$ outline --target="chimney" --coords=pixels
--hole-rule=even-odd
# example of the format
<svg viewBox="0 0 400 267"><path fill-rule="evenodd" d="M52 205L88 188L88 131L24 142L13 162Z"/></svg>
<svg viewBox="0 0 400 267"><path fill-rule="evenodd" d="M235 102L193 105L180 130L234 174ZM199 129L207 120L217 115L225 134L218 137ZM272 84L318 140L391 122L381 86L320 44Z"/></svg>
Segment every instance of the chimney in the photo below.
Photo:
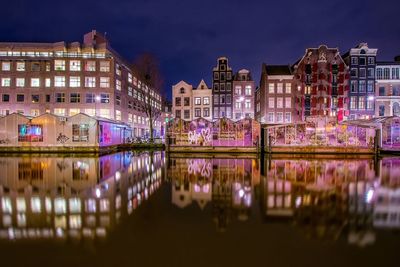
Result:
<svg viewBox="0 0 400 267"><path fill-rule="evenodd" d="M88 45L95 46L100 44L107 43L108 45L108 41L105 37L105 36L99 33L95 30L93 30L90 32L85 34L84 37L83 43L86 45Z"/></svg>

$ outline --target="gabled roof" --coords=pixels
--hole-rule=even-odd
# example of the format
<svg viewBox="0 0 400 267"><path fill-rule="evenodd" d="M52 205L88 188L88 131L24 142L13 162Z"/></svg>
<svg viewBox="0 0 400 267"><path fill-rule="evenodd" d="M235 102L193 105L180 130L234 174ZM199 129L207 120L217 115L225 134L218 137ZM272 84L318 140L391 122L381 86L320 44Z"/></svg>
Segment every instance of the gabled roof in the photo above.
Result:
<svg viewBox="0 0 400 267"><path fill-rule="evenodd" d="M263 67L263 71L268 75L292 75L292 70L290 65L266 65L264 62Z"/></svg>
<svg viewBox="0 0 400 267"><path fill-rule="evenodd" d="M196 90L200 89L201 91L201 85L204 85L205 88L203 89L210 89L210 88L206 83L204 80L205 79L202 79L196 88L192 88Z"/></svg>

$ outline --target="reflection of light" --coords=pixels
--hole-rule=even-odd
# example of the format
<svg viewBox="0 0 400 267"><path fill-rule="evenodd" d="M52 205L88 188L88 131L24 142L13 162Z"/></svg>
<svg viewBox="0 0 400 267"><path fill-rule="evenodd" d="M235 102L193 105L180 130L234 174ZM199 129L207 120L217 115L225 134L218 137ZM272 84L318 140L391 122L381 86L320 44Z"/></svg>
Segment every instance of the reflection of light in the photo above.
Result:
<svg viewBox="0 0 400 267"><path fill-rule="evenodd" d="M366 203L371 203L374 193L374 189L372 188L371 188L367 191L366 198Z"/></svg>
<svg viewBox="0 0 400 267"><path fill-rule="evenodd" d="M374 96L370 95L372 96L368 96L368 100L370 101L374 100Z"/></svg>
<svg viewBox="0 0 400 267"><path fill-rule="evenodd" d="M118 171L115 173L115 177L116 181L119 181L121 177L121 173Z"/></svg>
<svg viewBox="0 0 400 267"><path fill-rule="evenodd" d="M209 193L210 189L210 185L208 184L204 185L203 186L203 192L205 193Z"/></svg>
<svg viewBox="0 0 400 267"><path fill-rule="evenodd" d="M194 191L197 193L201 192L200 191L200 185L199 187L196 183L194 186Z"/></svg>
<svg viewBox="0 0 400 267"><path fill-rule="evenodd" d="M244 195L244 191L245 190L241 189L239 191L239 196L241 199Z"/></svg>
<svg viewBox="0 0 400 267"><path fill-rule="evenodd" d="M96 197L99 198L101 197L101 192L99 188L96 188L95 193Z"/></svg>
<svg viewBox="0 0 400 267"><path fill-rule="evenodd" d="M301 205L301 197L297 197L295 203L297 208L298 207Z"/></svg>

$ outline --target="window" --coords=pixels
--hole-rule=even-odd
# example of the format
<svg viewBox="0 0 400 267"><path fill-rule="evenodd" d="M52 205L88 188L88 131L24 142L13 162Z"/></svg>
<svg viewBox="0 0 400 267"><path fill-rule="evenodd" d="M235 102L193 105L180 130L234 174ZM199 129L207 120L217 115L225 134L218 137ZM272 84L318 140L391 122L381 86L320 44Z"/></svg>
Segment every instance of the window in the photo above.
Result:
<svg viewBox="0 0 400 267"><path fill-rule="evenodd" d="M31 78L31 87L39 87L40 85L40 79L38 78Z"/></svg>
<svg viewBox="0 0 400 267"><path fill-rule="evenodd" d="M2 62L2 71L10 71L11 69L11 62Z"/></svg>
<svg viewBox="0 0 400 267"><path fill-rule="evenodd" d="M285 91L287 94L291 94L291 83L286 83L285 86Z"/></svg>
<svg viewBox="0 0 400 267"><path fill-rule="evenodd" d="M209 108L203 108L203 117L209 117L210 116L210 112Z"/></svg>
<svg viewBox="0 0 400 267"><path fill-rule="evenodd" d="M11 85L11 78L3 78L2 77L1 82L2 87L10 87Z"/></svg>
<svg viewBox="0 0 400 267"><path fill-rule="evenodd" d="M285 100L285 108L291 108L291 97L286 97Z"/></svg>
<svg viewBox="0 0 400 267"><path fill-rule="evenodd" d="M372 65L375 64L375 60L374 57L368 57L368 65Z"/></svg>
<svg viewBox="0 0 400 267"><path fill-rule="evenodd" d="M365 97L361 96L358 98L358 108L361 109L365 109Z"/></svg>
<svg viewBox="0 0 400 267"><path fill-rule="evenodd" d="M360 57L359 60L359 65L364 66L366 65L366 58L364 57Z"/></svg>
<svg viewBox="0 0 400 267"><path fill-rule="evenodd" d="M277 108L283 108L283 98L282 97L278 97L277 100Z"/></svg>
<svg viewBox="0 0 400 267"><path fill-rule="evenodd" d="M352 68L351 71L351 77L358 77L358 72L357 68Z"/></svg>
<svg viewBox="0 0 400 267"><path fill-rule="evenodd" d="M209 105L210 104L210 100L209 97L203 97L203 105Z"/></svg>
<svg viewBox="0 0 400 267"><path fill-rule="evenodd" d="M25 85L25 78L16 78L16 87L24 87Z"/></svg>
<svg viewBox="0 0 400 267"><path fill-rule="evenodd" d="M109 103L110 101L110 95L106 93L102 93L101 95L100 93L100 103Z"/></svg>
<svg viewBox="0 0 400 267"><path fill-rule="evenodd" d="M175 100L175 106L181 106L181 98L180 97L176 97Z"/></svg>
<svg viewBox="0 0 400 267"><path fill-rule="evenodd" d="M201 117L201 108L195 108L195 117Z"/></svg>
<svg viewBox="0 0 400 267"><path fill-rule="evenodd" d="M213 100L214 104L217 105L219 104L219 95L214 95Z"/></svg>
<svg viewBox="0 0 400 267"><path fill-rule="evenodd" d="M235 94L237 95L241 95L241 90L242 90L241 86L235 86Z"/></svg>
<svg viewBox="0 0 400 267"><path fill-rule="evenodd" d="M45 87L51 87L51 79L49 78L45 78Z"/></svg>
<svg viewBox="0 0 400 267"><path fill-rule="evenodd" d="M374 78L374 69L370 68L369 67L367 71L368 73L368 78Z"/></svg>
<svg viewBox="0 0 400 267"><path fill-rule="evenodd" d="M357 92L357 81L352 80L351 83L351 92Z"/></svg>
<svg viewBox="0 0 400 267"><path fill-rule="evenodd" d="M269 112L268 115L268 122L273 123L274 121L274 112Z"/></svg>
<svg viewBox="0 0 400 267"><path fill-rule="evenodd" d="M60 116L65 116L66 114L65 109L63 108L55 108L54 110L54 114Z"/></svg>
<svg viewBox="0 0 400 267"><path fill-rule="evenodd" d="M128 82L131 83L133 82L133 77L131 73L128 73Z"/></svg>
<svg viewBox="0 0 400 267"><path fill-rule="evenodd" d="M51 69L51 67L50 62L46 62L45 65L45 69L48 73Z"/></svg>
<svg viewBox="0 0 400 267"><path fill-rule="evenodd" d="M118 80L117 78L116 83L116 90L122 91L121 90L121 80Z"/></svg>
<svg viewBox="0 0 400 267"><path fill-rule="evenodd" d="M115 118L117 121L121 121L122 119L121 111L119 110L115 110Z"/></svg>
<svg viewBox="0 0 400 267"><path fill-rule="evenodd" d="M70 103L80 103L80 94L78 93L71 93L70 96Z"/></svg>
<svg viewBox="0 0 400 267"><path fill-rule="evenodd" d="M184 110L184 118L186 119L190 119L190 110Z"/></svg>
<svg viewBox="0 0 400 267"><path fill-rule="evenodd" d="M251 96L252 94L252 90L251 86L246 86L245 89L245 93L247 96Z"/></svg>
<svg viewBox="0 0 400 267"><path fill-rule="evenodd" d="M358 63L358 58L356 57L351 57L351 64L353 65L357 65Z"/></svg>
<svg viewBox="0 0 400 267"><path fill-rule="evenodd" d="M116 74L119 76L121 76L121 66L118 64L116 64L115 67Z"/></svg>
<svg viewBox="0 0 400 267"><path fill-rule="evenodd" d="M17 63L16 68L16 70L19 71L25 71L25 62L17 62L16 65Z"/></svg>
<svg viewBox="0 0 400 267"><path fill-rule="evenodd" d="M251 108L251 100L247 99L245 101L245 108L247 109Z"/></svg>
<svg viewBox="0 0 400 267"><path fill-rule="evenodd" d="M277 123L283 122L283 113L281 112L277 112L276 117L276 122L279 122Z"/></svg>
<svg viewBox="0 0 400 267"><path fill-rule="evenodd" d="M31 71L40 71L41 67L40 69L40 63L38 62L32 62L31 65Z"/></svg>
<svg viewBox="0 0 400 267"><path fill-rule="evenodd" d="M271 94L275 93L275 87L274 83L269 83L269 93Z"/></svg>
<svg viewBox="0 0 400 267"><path fill-rule="evenodd" d="M110 78L108 77L100 77L100 87L103 88L109 88L110 86Z"/></svg>
<svg viewBox="0 0 400 267"><path fill-rule="evenodd" d="M69 82L69 86L73 88L78 87L80 87L80 77L77 77L71 76Z"/></svg>
<svg viewBox="0 0 400 267"><path fill-rule="evenodd" d="M180 89L180 93L183 94L185 93L185 88L181 87Z"/></svg>
<svg viewBox="0 0 400 267"><path fill-rule="evenodd" d="M184 97L184 106L190 106L190 98L188 97Z"/></svg>
<svg viewBox="0 0 400 267"><path fill-rule="evenodd" d="M116 105L121 105L121 97L118 95L115 96L116 101Z"/></svg>
<svg viewBox="0 0 400 267"><path fill-rule="evenodd" d="M24 102L24 97L26 97L22 94L17 94L17 102Z"/></svg>
<svg viewBox="0 0 400 267"><path fill-rule="evenodd" d="M110 70L110 62L108 61L100 61L100 72L109 72Z"/></svg>
<svg viewBox="0 0 400 267"><path fill-rule="evenodd" d="M71 60L70 63L70 71L80 71L81 69L81 61L77 60Z"/></svg>
<svg viewBox="0 0 400 267"><path fill-rule="evenodd" d="M195 105L201 105L201 97L195 97Z"/></svg>
<svg viewBox="0 0 400 267"><path fill-rule="evenodd" d="M384 68L383 71L383 79L390 79L390 68Z"/></svg>
<svg viewBox="0 0 400 267"><path fill-rule="evenodd" d="M228 94L226 96L226 104L231 104L232 102L231 96L232 95Z"/></svg>
<svg viewBox="0 0 400 267"><path fill-rule="evenodd" d="M219 90L219 84L214 84L214 91L218 92Z"/></svg>
<svg viewBox="0 0 400 267"><path fill-rule="evenodd" d="M360 68L359 71L359 77L362 78L366 78L366 69L364 68Z"/></svg>
<svg viewBox="0 0 400 267"><path fill-rule="evenodd" d="M392 79L396 79L396 80L400 79L400 68L396 67L398 68L392 68Z"/></svg>
<svg viewBox="0 0 400 267"><path fill-rule="evenodd" d="M89 124L73 124L72 127L72 141L75 142L88 142L89 140Z"/></svg>
<svg viewBox="0 0 400 267"><path fill-rule="evenodd" d="M220 104L225 104L225 95L220 95Z"/></svg>
<svg viewBox="0 0 400 267"><path fill-rule="evenodd" d="M94 88L96 85L96 77L85 77L85 87L90 88Z"/></svg>
<svg viewBox="0 0 400 267"><path fill-rule="evenodd" d="M355 110L357 107L357 97L353 96L350 98L350 109L351 109Z"/></svg>
<svg viewBox="0 0 400 267"><path fill-rule="evenodd" d="M57 87L65 87L65 76L55 76L54 79L54 86Z"/></svg>
<svg viewBox="0 0 400 267"><path fill-rule="evenodd" d="M38 103L40 99L40 96L35 94L36 95L32 95L31 97L32 99L32 103Z"/></svg>
<svg viewBox="0 0 400 267"><path fill-rule="evenodd" d="M365 80L360 80L359 83L359 92L365 92L366 87L366 83Z"/></svg>
<svg viewBox="0 0 400 267"><path fill-rule="evenodd" d="M94 61L86 61L85 64L85 71L96 71L96 62Z"/></svg>
<svg viewBox="0 0 400 267"><path fill-rule="evenodd" d="M55 60L54 63L54 70L59 71L65 71L65 60Z"/></svg>
<svg viewBox="0 0 400 267"><path fill-rule="evenodd" d="M291 121L291 113L290 112L286 112L285 115L285 121L286 123L290 123Z"/></svg>
<svg viewBox="0 0 400 267"><path fill-rule="evenodd" d="M369 96L367 99L367 109L369 110L373 110L374 108L374 100L372 95L371 99Z"/></svg>
<svg viewBox="0 0 400 267"><path fill-rule="evenodd" d="M51 95L47 94L45 96L45 100L47 103L51 102Z"/></svg>
<svg viewBox="0 0 400 267"><path fill-rule="evenodd" d="M70 108L69 111L69 116L73 116L80 113L80 109L78 108Z"/></svg>
<svg viewBox="0 0 400 267"><path fill-rule="evenodd" d="M274 108L275 106L275 98L273 97L269 97L268 100L268 107L270 108Z"/></svg>
<svg viewBox="0 0 400 267"><path fill-rule="evenodd" d="M379 87L379 96L385 96L385 87Z"/></svg>
<svg viewBox="0 0 400 267"><path fill-rule="evenodd" d="M235 108L237 109L241 109L241 102L240 101L236 101L235 104Z"/></svg>
<svg viewBox="0 0 400 267"><path fill-rule="evenodd" d="M277 83L277 92L278 94L282 94L283 92L283 83Z"/></svg>
<svg viewBox="0 0 400 267"><path fill-rule="evenodd" d="M374 81L369 80L367 83L367 91L370 92L374 92Z"/></svg>
<svg viewBox="0 0 400 267"><path fill-rule="evenodd" d="M2 101L5 102L9 102L10 97L9 94L3 94L2 97Z"/></svg>
<svg viewBox="0 0 400 267"><path fill-rule="evenodd" d="M225 91L225 85L226 84L222 83L220 85L220 91Z"/></svg>
<svg viewBox="0 0 400 267"><path fill-rule="evenodd" d="M65 101L65 93L56 93L56 102L59 103L64 103Z"/></svg>
<svg viewBox="0 0 400 267"><path fill-rule="evenodd" d="M95 94L93 93L86 93L86 98L85 96L86 102L87 103L95 103Z"/></svg>
<svg viewBox="0 0 400 267"><path fill-rule="evenodd" d="M43 126L41 125L37 125L33 124L29 125L23 124L18 124L18 141L21 142L42 142L43 140Z"/></svg>
<svg viewBox="0 0 400 267"><path fill-rule="evenodd" d="M110 114L110 110L108 109L100 109L99 112L100 113L100 117L106 118L110 118L111 117Z"/></svg>
<svg viewBox="0 0 400 267"><path fill-rule="evenodd" d="M133 88L130 86L128 86L128 94L129 96L133 96Z"/></svg>

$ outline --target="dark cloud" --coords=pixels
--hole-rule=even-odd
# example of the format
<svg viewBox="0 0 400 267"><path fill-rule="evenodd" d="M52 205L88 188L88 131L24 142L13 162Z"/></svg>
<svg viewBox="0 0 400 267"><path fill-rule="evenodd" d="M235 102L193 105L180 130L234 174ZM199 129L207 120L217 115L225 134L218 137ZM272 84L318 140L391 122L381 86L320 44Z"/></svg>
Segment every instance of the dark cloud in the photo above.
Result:
<svg viewBox="0 0 400 267"><path fill-rule="evenodd" d="M219 55L228 56L234 69L247 68L254 72L254 77L258 82L261 63L287 64L293 62L302 56L307 47L315 47L323 43L333 47L338 47L343 52L361 42L367 42L370 46L379 48L379 60L391 60L396 54L400 54L400 23L398 23L398 11L400 7L400 1L396 0L373 1L367 0L361 1L339 0L335 1L319 0L254 1L220 0L185 1L177 0L117 0L111 1L105 0L57 1L51 0L31 1L13 0L2 6L2 22L0 26L0 41L35 41L39 42L72 41L80 41L83 34L93 29L107 33L113 48L129 60L133 60L140 52L152 52L159 58L166 82L165 90L170 95L170 86L183 79L196 85L203 77L210 85L211 71Z"/></svg>

